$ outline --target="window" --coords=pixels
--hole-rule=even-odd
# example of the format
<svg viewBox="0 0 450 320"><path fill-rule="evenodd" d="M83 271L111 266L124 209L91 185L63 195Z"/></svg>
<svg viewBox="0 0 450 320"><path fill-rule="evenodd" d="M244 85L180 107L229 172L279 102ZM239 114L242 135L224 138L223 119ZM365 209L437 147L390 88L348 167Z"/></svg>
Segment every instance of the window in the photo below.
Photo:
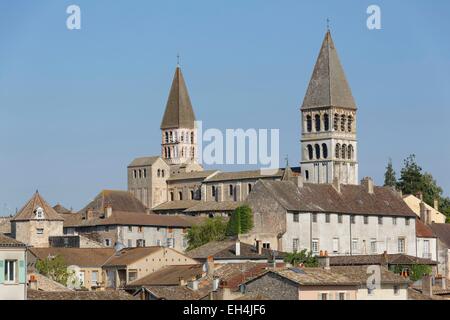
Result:
<svg viewBox="0 0 450 320"><path fill-rule="evenodd" d="M229 185L229 195L232 196L233 196L234 186L233 185Z"/></svg>
<svg viewBox="0 0 450 320"><path fill-rule="evenodd" d="M333 238L333 253L338 253L339 251L339 238Z"/></svg>
<svg viewBox="0 0 450 320"><path fill-rule="evenodd" d="M294 238L293 241L293 252L297 252L299 248L299 240L298 238Z"/></svg>
<svg viewBox="0 0 450 320"><path fill-rule="evenodd" d="M312 145L308 145L307 148L308 152L308 156L309 160L312 160L313 158L313 149Z"/></svg>
<svg viewBox="0 0 450 320"><path fill-rule="evenodd" d="M175 244L175 239L173 238L167 238L167 247L172 248L174 248Z"/></svg>
<svg viewBox="0 0 450 320"><path fill-rule="evenodd" d="M136 246L139 247L145 247L145 239L140 239L136 240Z"/></svg>
<svg viewBox="0 0 450 320"><path fill-rule="evenodd" d="M214 186L212 186L212 197L215 197L216 195L216 187Z"/></svg>
<svg viewBox="0 0 450 320"><path fill-rule="evenodd" d="M17 270L17 260L5 260L4 275L4 281L7 283L13 283L17 282L17 274L16 276Z"/></svg>
<svg viewBox="0 0 450 320"><path fill-rule="evenodd" d="M377 253L377 243L376 239L371 239L370 242L370 248L372 254Z"/></svg>
<svg viewBox="0 0 450 320"><path fill-rule="evenodd" d="M317 215L318 214L314 213L312 215L312 220L315 224L317 221Z"/></svg>
<svg viewBox="0 0 450 320"><path fill-rule="evenodd" d="M97 285L98 283L98 271L92 271L91 274L91 284L93 285Z"/></svg>
<svg viewBox="0 0 450 320"><path fill-rule="evenodd" d="M36 230L36 234L39 235L43 235L44 233L44 229L42 228L37 228Z"/></svg>
<svg viewBox="0 0 450 320"><path fill-rule="evenodd" d="M181 191L179 193L179 200L183 200L183 195Z"/></svg>
<svg viewBox="0 0 450 320"><path fill-rule="evenodd" d="M127 243L128 241L127 245L129 248L133 247L133 243L132 239L128 239Z"/></svg>
<svg viewBox="0 0 450 320"><path fill-rule="evenodd" d="M383 224L383 217L378 217L378 224L381 225Z"/></svg>
<svg viewBox="0 0 450 320"><path fill-rule="evenodd" d="M343 215L342 214L338 214L338 223L342 224L343 222Z"/></svg>
<svg viewBox="0 0 450 320"><path fill-rule="evenodd" d="M313 239L312 242L312 252L314 253L318 253L319 251L319 240L317 239Z"/></svg>
<svg viewBox="0 0 450 320"><path fill-rule="evenodd" d="M157 240L156 242L156 246L161 246L161 240Z"/></svg>
<svg viewBox="0 0 450 320"><path fill-rule="evenodd" d="M352 132L352 128L353 118L352 116L348 116L348 121L347 123L348 127L347 125L348 132Z"/></svg>
<svg viewBox="0 0 450 320"><path fill-rule="evenodd" d="M161 173L161 177L164 177L165 175L165 170L162 170Z"/></svg>
<svg viewBox="0 0 450 320"><path fill-rule="evenodd" d="M109 226L105 226L104 228L105 232L109 232Z"/></svg>
<svg viewBox="0 0 450 320"><path fill-rule="evenodd" d="M35 215L37 219L43 219L44 217L44 212L42 208L40 207L38 207L35 211Z"/></svg>
<svg viewBox="0 0 450 320"><path fill-rule="evenodd" d="M139 178L142 178L142 171L143 170L139 169Z"/></svg>
<svg viewBox="0 0 450 320"><path fill-rule="evenodd" d="M191 144L194 144L194 134L195 133L191 132Z"/></svg>
<svg viewBox="0 0 450 320"><path fill-rule="evenodd" d="M131 282L137 279L138 275L138 274L137 270L129 270L128 273L128 282Z"/></svg>
<svg viewBox="0 0 450 320"><path fill-rule="evenodd" d="M342 159L346 159L347 153L347 148L346 144L343 144L342 147L341 153L341 157Z"/></svg>
<svg viewBox="0 0 450 320"><path fill-rule="evenodd" d="M393 225L397 225L397 218L395 217L393 217L392 220Z"/></svg>
<svg viewBox="0 0 450 320"><path fill-rule="evenodd" d="M400 293L400 289L398 285L397 285L393 287L394 293L394 295L399 295Z"/></svg>
<svg viewBox="0 0 450 320"><path fill-rule="evenodd" d="M410 218L405 218L405 225L408 226L410 225Z"/></svg>
<svg viewBox="0 0 450 320"><path fill-rule="evenodd" d="M137 171L135 170L133 170L133 178L136 179L137 177Z"/></svg>
<svg viewBox="0 0 450 320"><path fill-rule="evenodd" d="M157 171L157 177L160 177L161 175L161 171L159 168Z"/></svg>
<svg viewBox="0 0 450 320"><path fill-rule="evenodd" d="M324 120L323 119L324 123L324 129L325 131L329 131L329 116L328 114L324 114L323 118Z"/></svg>
<svg viewBox="0 0 450 320"><path fill-rule="evenodd" d="M143 169L143 177L146 178L147 176L147 170L145 169Z"/></svg>
<svg viewBox="0 0 450 320"><path fill-rule="evenodd" d="M299 213L294 213L293 216L293 222L299 222Z"/></svg>
<svg viewBox="0 0 450 320"><path fill-rule="evenodd" d="M248 193L250 193L252 189L252 184L248 184Z"/></svg>
<svg viewBox="0 0 450 320"><path fill-rule="evenodd" d="M305 176L306 180L309 180L309 170L305 170Z"/></svg>
<svg viewBox="0 0 450 320"><path fill-rule="evenodd" d="M320 149L320 147L317 143L314 147L315 149L315 153L316 159L320 159L320 152L321 154Z"/></svg>
<svg viewBox="0 0 450 320"><path fill-rule="evenodd" d="M141 226L138 227L138 232L141 233L143 232L143 227Z"/></svg>
<svg viewBox="0 0 450 320"><path fill-rule="evenodd" d="M190 196L191 200L194 200L194 191L191 190L190 192Z"/></svg>
<svg viewBox="0 0 450 320"><path fill-rule="evenodd" d="M109 247L110 245L111 247L111 240L109 239L105 239L104 242L105 246Z"/></svg>
<svg viewBox="0 0 450 320"><path fill-rule="evenodd" d="M405 238L398 238L398 253L405 253Z"/></svg>
<svg viewBox="0 0 450 320"><path fill-rule="evenodd" d="M428 240L424 240L423 243L423 258L431 258L430 249L430 241Z"/></svg>
<svg viewBox="0 0 450 320"><path fill-rule="evenodd" d="M364 216L364 224L368 224L369 220L369 217L368 216Z"/></svg>
<svg viewBox="0 0 450 320"><path fill-rule="evenodd" d="M340 144L336 144L335 155L335 156L338 160L340 157Z"/></svg>
<svg viewBox="0 0 450 320"><path fill-rule="evenodd" d="M312 119L310 115L309 114L306 118L307 128L307 132L311 132L312 130Z"/></svg>
<svg viewBox="0 0 450 320"><path fill-rule="evenodd" d="M170 192L170 201L174 201L174 193L172 192Z"/></svg>
<svg viewBox="0 0 450 320"><path fill-rule="evenodd" d="M351 224L355 224L355 217L353 214L350 218L351 222Z"/></svg>
<svg viewBox="0 0 450 320"><path fill-rule="evenodd" d="M182 242L183 244L183 248L186 248L188 246L188 242L187 238L183 238L183 242Z"/></svg>
<svg viewBox="0 0 450 320"><path fill-rule="evenodd" d="M323 158L326 159L328 158L328 149L326 144L324 142L322 145L322 150Z"/></svg>
<svg viewBox="0 0 450 320"><path fill-rule="evenodd" d="M339 116L338 114L334 114L334 131L338 131L339 127Z"/></svg>
<svg viewBox="0 0 450 320"><path fill-rule="evenodd" d="M358 241L360 241L356 238L353 238L352 241L352 253L357 253L358 251Z"/></svg>
<svg viewBox="0 0 450 320"><path fill-rule="evenodd" d="M321 131L321 122L320 115L316 114L315 117L315 131L317 132Z"/></svg>
<svg viewBox="0 0 450 320"><path fill-rule="evenodd" d="M128 226L128 232L132 233L131 232L133 231L133 227L132 226Z"/></svg>
<svg viewBox="0 0 450 320"><path fill-rule="evenodd" d="M325 217L326 223L330 223L330 214L326 214Z"/></svg>
<svg viewBox="0 0 450 320"><path fill-rule="evenodd" d="M354 156L353 146L351 145L349 145L348 148L348 159L352 160Z"/></svg>
<svg viewBox="0 0 450 320"><path fill-rule="evenodd" d="M338 294L339 300L345 300L345 293L343 292L339 292L339 296Z"/></svg>
<svg viewBox="0 0 450 320"><path fill-rule="evenodd" d="M343 115L341 117L341 131L345 131L346 127L346 117L347 116Z"/></svg>
<svg viewBox="0 0 450 320"><path fill-rule="evenodd" d="M263 242L263 248L266 249L270 249L270 243L269 242L265 242L264 244Z"/></svg>
<svg viewBox="0 0 450 320"><path fill-rule="evenodd" d="M326 293L321 293L321 300L328 300L328 294Z"/></svg>

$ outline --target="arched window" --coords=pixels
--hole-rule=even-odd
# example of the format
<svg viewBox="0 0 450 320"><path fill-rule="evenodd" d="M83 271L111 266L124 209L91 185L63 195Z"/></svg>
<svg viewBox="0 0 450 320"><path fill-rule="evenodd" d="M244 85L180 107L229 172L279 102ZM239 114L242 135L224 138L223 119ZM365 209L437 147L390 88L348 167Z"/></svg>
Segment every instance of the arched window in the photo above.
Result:
<svg viewBox="0 0 450 320"><path fill-rule="evenodd" d="M214 186L212 186L212 197L215 197L216 195L216 187Z"/></svg>
<svg viewBox="0 0 450 320"><path fill-rule="evenodd" d="M305 172L305 176L306 180L309 180L309 170L306 170Z"/></svg>
<svg viewBox="0 0 450 320"><path fill-rule="evenodd" d="M325 131L329 131L329 116L328 114L324 114L323 118L324 124L324 129Z"/></svg>
<svg viewBox="0 0 450 320"><path fill-rule="evenodd" d="M248 186L248 192L249 194L252 190L252 184L249 183Z"/></svg>
<svg viewBox="0 0 450 320"><path fill-rule="evenodd" d="M310 145L307 146L309 160L312 160L313 158L313 147Z"/></svg>
<svg viewBox="0 0 450 320"><path fill-rule="evenodd" d="M174 201L174 193L172 192L170 192L170 201Z"/></svg>
<svg viewBox="0 0 450 320"><path fill-rule="evenodd" d="M194 132L191 132L191 144L194 144Z"/></svg>
<svg viewBox="0 0 450 320"><path fill-rule="evenodd" d="M307 128L307 132L311 132L312 130L312 119L310 115L309 114L306 118Z"/></svg>
<svg viewBox="0 0 450 320"><path fill-rule="evenodd" d="M320 147L317 143L315 146L315 153L316 159L320 159Z"/></svg>
<svg viewBox="0 0 450 320"><path fill-rule="evenodd" d="M340 157L340 144L338 144L340 143L336 144L335 155L335 156L338 160Z"/></svg>
<svg viewBox="0 0 450 320"><path fill-rule="evenodd" d="M181 191L179 193L179 200L183 200L183 195Z"/></svg>
<svg viewBox="0 0 450 320"><path fill-rule="evenodd" d="M336 114L334 116L334 131L338 131L339 129L339 116L340 115Z"/></svg>
<svg viewBox="0 0 450 320"><path fill-rule="evenodd" d="M347 147L344 143L342 146L342 159L346 159L347 153Z"/></svg>
<svg viewBox="0 0 450 320"><path fill-rule="evenodd" d="M321 115L317 114L315 116L315 128L316 132L320 132L321 128L321 121L320 116Z"/></svg>
<svg viewBox="0 0 450 320"><path fill-rule="evenodd" d="M163 169L161 172L161 177L165 178L164 177L165 175L165 171Z"/></svg>
<svg viewBox="0 0 450 320"><path fill-rule="evenodd" d="M167 158L170 159L171 157L171 152L170 148L167 148Z"/></svg>
<svg viewBox="0 0 450 320"><path fill-rule="evenodd" d="M170 142L173 142L173 133L171 130L169 133L169 138Z"/></svg>
<svg viewBox="0 0 450 320"><path fill-rule="evenodd" d="M144 167L143 172L143 177L146 178L147 176L147 171Z"/></svg>
<svg viewBox="0 0 450 320"><path fill-rule="evenodd" d="M346 127L346 117L347 116L343 115L341 117L341 131L345 131Z"/></svg>
<svg viewBox="0 0 450 320"><path fill-rule="evenodd" d="M184 132L181 132L180 135L180 141L183 142L184 140Z"/></svg>
<svg viewBox="0 0 450 320"><path fill-rule="evenodd" d="M139 172L139 178L142 178L142 172L140 168L138 172Z"/></svg>
<svg viewBox="0 0 450 320"><path fill-rule="evenodd" d="M190 192L191 200L194 200L194 191L191 190Z"/></svg>
<svg viewBox="0 0 450 320"><path fill-rule="evenodd" d="M229 185L229 195L232 196L233 196L234 186L233 185Z"/></svg>
<svg viewBox="0 0 450 320"><path fill-rule="evenodd" d="M348 148L348 159L352 160L354 156L354 150L352 145L349 145Z"/></svg>
<svg viewBox="0 0 450 320"><path fill-rule="evenodd" d="M347 124L348 128L348 132L352 132L353 131L352 128L353 118L350 114L350 116L348 116L348 120Z"/></svg>
<svg viewBox="0 0 450 320"><path fill-rule="evenodd" d="M159 168L157 171L157 177L160 177L161 175L161 171Z"/></svg>
<svg viewBox="0 0 450 320"><path fill-rule="evenodd" d="M322 145L322 148L323 158L326 159L328 158L328 151L327 146L324 142Z"/></svg>
<svg viewBox="0 0 450 320"><path fill-rule="evenodd" d="M165 135L165 143L168 143L169 141L169 134L166 130Z"/></svg>

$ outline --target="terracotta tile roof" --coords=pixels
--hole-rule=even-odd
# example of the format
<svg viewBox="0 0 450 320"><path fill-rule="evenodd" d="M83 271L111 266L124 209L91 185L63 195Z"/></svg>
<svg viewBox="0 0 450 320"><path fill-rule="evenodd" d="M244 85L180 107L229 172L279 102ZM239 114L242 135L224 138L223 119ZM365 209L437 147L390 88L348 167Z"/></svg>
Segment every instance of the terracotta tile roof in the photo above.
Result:
<svg viewBox="0 0 450 320"><path fill-rule="evenodd" d="M199 200L180 200L176 201L169 201L161 204L153 208L152 210L156 212L164 211L177 210L184 210L200 204L202 202Z"/></svg>
<svg viewBox="0 0 450 320"><path fill-rule="evenodd" d="M359 282L344 275L334 271L330 270L325 270L321 268L288 268L280 270L269 271L294 282L302 286L317 286L340 285L349 286L358 285Z"/></svg>
<svg viewBox="0 0 450 320"><path fill-rule="evenodd" d="M116 290L94 291L72 291L48 292L28 289L27 294L28 300L138 300L138 298L131 295L123 291Z"/></svg>
<svg viewBox="0 0 450 320"><path fill-rule="evenodd" d="M417 217L414 213L397 193L389 188L385 187L378 187L374 186L374 194L369 194L363 185L341 185L341 190L340 194L331 184L314 184L306 183L299 189L293 182L287 181L276 181L262 180L257 182L265 185L264 193L275 199L288 211L311 212L323 212L370 215L398 216Z"/></svg>
<svg viewBox="0 0 450 320"><path fill-rule="evenodd" d="M53 206L53 208L57 213L62 214L68 214L72 213L72 211L66 208L58 203L57 205Z"/></svg>
<svg viewBox="0 0 450 320"><path fill-rule="evenodd" d="M200 203L192 207L186 209L184 212L214 212L233 211L240 206L241 206L245 203L242 201L225 201L221 202L213 201L201 201Z"/></svg>
<svg viewBox="0 0 450 320"><path fill-rule="evenodd" d="M111 217L100 218L99 214L89 219L83 219L82 214L75 214L69 215L65 218L64 227L86 227L108 225L121 225L146 226L184 228L188 228L194 225L202 222L205 219L201 217L181 216L176 216L152 214L132 212L118 212L113 210Z"/></svg>
<svg viewBox="0 0 450 320"><path fill-rule="evenodd" d="M244 262L246 263L229 263L221 265L218 265L214 272L214 277L220 278L220 287L224 288L228 288L232 290L238 290L240 285L263 274L267 272L267 269L270 265L266 263ZM282 263L277 265L281 267Z"/></svg>
<svg viewBox="0 0 450 320"><path fill-rule="evenodd" d="M416 219L416 235L417 237L430 238L436 238L436 236L431 228L422 222L417 218Z"/></svg>
<svg viewBox="0 0 450 320"><path fill-rule="evenodd" d="M78 212L81 213L85 213L88 209L92 209L94 212L103 213L107 206L112 206L113 211L132 212L146 212L146 208L143 203L133 196L130 192L126 191L110 190L103 190L87 205Z"/></svg>
<svg viewBox="0 0 450 320"><path fill-rule="evenodd" d="M28 280L32 277L34 277L37 282L37 290L48 292L53 291L51 292L72 291L74 290L70 289L63 285L41 274L37 273L32 273L28 274Z"/></svg>
<svg viewBox="0 0 450 320"><path fill-rule="evenodd" d="M450 248L450 224L438 223L432 223L430 227L439 239L441 241L449 248Z"/></svg>
<svg viewBox="0 0 450 320"><path fill-rule="evenodd" d="M44 260L49 257L53 257L59 255L63 257L65 262L68 266L73 265L81 267L94 267L100 268L108 259L114 255L115 250L111 248L30 248L29 251L39 259Z"/></svg>
<svg viewBox="0 0 450 320"><path fill-rule="evenodd" d="M134 159L128 166L129 167L135 167L150 166L154 164L160 157L158 156L155 156L151 157L142 157Z"/></svg>
<svg viewBox="0 0 450 320"><path fill-rule="evenodd" d="M143 288L149 292L158 299L165 300L200 300L208 296L212 289L210 286L201 288L195 291L191 289L186 286L146 286Z"/></svg>
<svg viewBox="0 0 450 320"><path fill-rule="evenodd" d="M64 219L44 200L37 191L30 200L26 204L14 217L11 221L25 221L32 220L36 219L36 209L40 207L44 212L44 220L59 221L63 221Z"/></svg>
<svg viewBox="0 0 450 320"><path fill-rule="evenodd" d="M172 176L166 180L169 182L173 181L186 180L195 180L200 179L202 180L214 174L220 172L216 170L204 170L206 171L201 171L181 172Z"/></svg>
<svg viewBox="0 0 450 320"><path fill-rule="evenodd" d="M272 258L272 255L274 252L277 259L283 259L285 253L274 251L267 249L262 249L262 253L261 255L256 251L256 247L242 242L240 244L240 255L236 256L235 250L235 246L236 240L226 240L222 241L216 241L210 242L204 245L187 252L186 255L194 259L203 260L207 259L209 256L213 256L214 260L227 260L231 259L236 260L267 260Z"/></svg>
<svg viewBox="0 0 450 320"><path fill-rule="evenodd" d="M26 247L26 245L25 244L7 236L0 233L0 247Z"/></svg>
<svg viewBox="0 0 450 320"><path fill-rule="evenodd" d="M179 265L167 266L146 276L136 280L132 282L127 285L128 288L133 288L143 286L158 286L171 285L176 286L180 285L180 279L187 281L194 280L192 279L200 278L205 275L205 271L203 271L203 264L190 264L188 265Z"/></svg>
<svg viewBox="0 0 450 320"><path fill-rule="evenodd" d="M426 259L407 255L403 254L380 254L376 255L363 255L341 256L330 256L330 266L350 266L373 265L384 265L389 264L396 265L394 264L403 265L420 264L435 265L438 263L430 259Z"/></svg>
<svg viewBox="0 0 450 320"><path fill-rule="evenodd" d="M204 181L207 182L217 182L237 180L243 180L250 179L248 180L271 178L269 179L277 178L281 178L283 175L284 169L279 169L274 173L269 171L261 170L242 171L232 172L220 172L209 178Z"/></svg>
<svg viewBox="0 0 450 320"><path fill-rule="evenodd" d="M334 266L330 268L332 272L343 275L352 281L358 282L361 285L365 285L368 277L368 273L367 266ZM390 271L385 267L381 267L381 284L407 284L410 282L409 279L405 278Z"/></svg>
<svg viewBox="0 0 450 320"><path fill-rule="evenodd" d="M105 267L118 266L126 266L140 260L153 254L161 250L170 250L172 249L154 246L152 247L147 247L127 248L123 249L119 252L116 253L109 258L104 264Z"/></svg>
<svg viewBox="0 0 450 320"><path fill-rule="evenodd" d="M432 297L422 294L421 290L416 289L416 288L411 287L409 288L408 289L408 300L448 300L444 298L439 296L433 295Z"/></svg>

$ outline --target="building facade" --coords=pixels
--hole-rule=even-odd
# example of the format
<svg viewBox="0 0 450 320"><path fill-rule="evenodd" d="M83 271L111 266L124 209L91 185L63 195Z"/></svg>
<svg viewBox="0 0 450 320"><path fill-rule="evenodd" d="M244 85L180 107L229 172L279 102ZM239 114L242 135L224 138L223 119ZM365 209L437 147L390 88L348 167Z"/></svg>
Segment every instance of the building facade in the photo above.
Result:
<svg viewBox="0 0 450 320"><path fill-rule="evenodd" d="M26 295L27 285L26 287L27 263L26 254L27 248L25 244L0 234L0 300L26 300Z"/></svg>

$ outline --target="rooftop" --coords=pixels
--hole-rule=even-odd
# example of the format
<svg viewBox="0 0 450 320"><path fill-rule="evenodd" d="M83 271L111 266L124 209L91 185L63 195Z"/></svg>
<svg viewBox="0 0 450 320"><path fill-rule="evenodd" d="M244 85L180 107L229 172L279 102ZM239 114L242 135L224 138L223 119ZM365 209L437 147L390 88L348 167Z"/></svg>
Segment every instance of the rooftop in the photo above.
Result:
<svg viewBox="0 0 450 320"><path fill-rule="evenodd" d="M99 268L114 254L115 250L112 248L30 248L29 251L36 256L39 260L44 260L49 257L62 256L65 262L68 266L73 265L81 267L94 267Z"/></svg>
<svg viewBox="0 0 450 320"><path fill-rule="evenodd" d="M123 291L116 290L94 291L54 291L48 292L28 289L27 294L28 300L137 300L138 298L131 295Z"/></svg>

